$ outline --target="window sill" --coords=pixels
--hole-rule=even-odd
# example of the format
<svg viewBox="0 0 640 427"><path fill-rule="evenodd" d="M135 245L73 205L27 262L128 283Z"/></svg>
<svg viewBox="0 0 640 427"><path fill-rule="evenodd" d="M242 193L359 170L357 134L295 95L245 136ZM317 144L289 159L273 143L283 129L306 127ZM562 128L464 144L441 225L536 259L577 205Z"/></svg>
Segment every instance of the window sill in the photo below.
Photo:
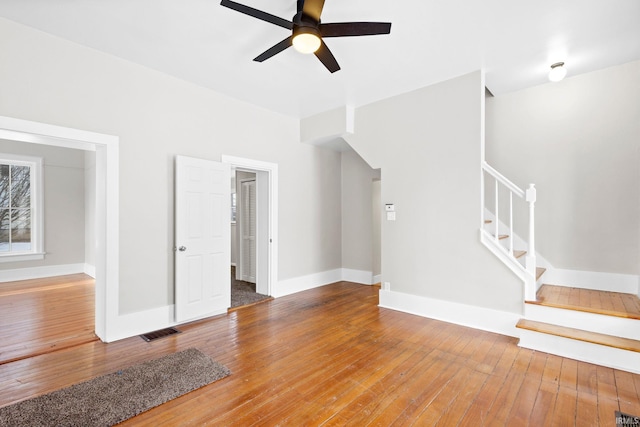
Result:
<svg viewBox="0 0 640 427"><path fill-rule="evenodd" d="M45 253L44 252L40 253L32 253L10 254L6 254L0 255L0 263L7 262L15 262L26 261L39 260L44 259Z"/></svg>

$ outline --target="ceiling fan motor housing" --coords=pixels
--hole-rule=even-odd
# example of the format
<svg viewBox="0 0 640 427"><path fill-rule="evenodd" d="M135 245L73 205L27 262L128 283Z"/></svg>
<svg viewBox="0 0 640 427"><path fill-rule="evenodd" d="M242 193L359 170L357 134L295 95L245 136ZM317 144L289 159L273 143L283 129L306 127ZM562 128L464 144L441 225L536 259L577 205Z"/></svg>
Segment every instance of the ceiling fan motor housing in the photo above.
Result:
<svg viewBox="0 0 640 427"><path fill-rule="evenodd" d="M341 69L333 55L322 39L328 37L367 36L367 35L390 34L391 23L383 22L348 22L321 24L321 15L325 0L297 0L297 12L291 21L279 17L263 11L229 0L221 0L221 5L230 8L239 12L292 31L291 35L273 46L253 59L257 62L262 62L292 46L302 53L313 53L332 74Z"/></svg>
<svg viewBox="0 0 640 427"><path fill-rule="evenodd" d="M306 29L309 28L315 30L316 35L320 36L319 25L320 27L320 21L313 18L307 15L300 11L292 18L294 35L295 37L296 33L296 28L302 28ZM304 32L310 32L309 30Z"/></svg>

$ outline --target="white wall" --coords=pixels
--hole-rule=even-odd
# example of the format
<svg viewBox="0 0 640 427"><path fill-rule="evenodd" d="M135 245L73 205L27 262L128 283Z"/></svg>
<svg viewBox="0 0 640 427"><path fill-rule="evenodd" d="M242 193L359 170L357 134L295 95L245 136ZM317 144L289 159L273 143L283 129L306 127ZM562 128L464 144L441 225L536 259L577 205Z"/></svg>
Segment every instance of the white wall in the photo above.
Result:
<svg viewBox="0 0 640 427"><path fill-rule="evenodd" d="M487 308L498 311L517 313L522 312L523 284L479 242L480 166L481 153L482 111L484 89L480 71L355 109L355 135L345 138L372 167L380 167L382 172L382 203L395 203L397 221L387 221L383 215L382 238L382 280L391 283L391 291L399 293Z"/></svg>
<svg viewBox="0 0 640 427"><path fill-rule="evenodd" d="M97 51L52 36L0 18L0 40L2 53L0 60L0 115L115 135L119 137L120 209L120 313L130 313L170 305L173 301L173 194L174 158L177 154L216 160L223 154L277 163L279 170L279 278L283 280L340 268L341 260L335 249L340 247L340 154L299 143L299 121L273 113Z"/></svg>
<svg viewBox="0 0 640 427"><path fill-rule="evenodd" d="M640 61L630 63L569 78L561 82L547 84L489 99L486 105L486 158L490 164L522 188L532 181L537 186L536 219L536 250L557 268L640 275L640 83ZM526 238L525 223L516 224L516 233Z"/></svg>
<svg viewBox="0 0 640 427"><path fill-rule="evenodd" d="M380 171L372 169L354 150L342 152L341 170L342 192L342 268L364 271L374 274L373 257L374 241L373 237L372 186L373 180L380 178Z"/></svg>
<svg viewBox="0 0 640 427"><path fill-rule="evenodd" d="M73 264L83 264L85 260L85 186L84 152L80 150L62 148L0 140L0 153L6 153L43 158L44 214L44 225L45 229L44 242L45 258L41 260L16 262L6 262L0 263L0 270L9 270L51 266L59 266Z"/></svg>

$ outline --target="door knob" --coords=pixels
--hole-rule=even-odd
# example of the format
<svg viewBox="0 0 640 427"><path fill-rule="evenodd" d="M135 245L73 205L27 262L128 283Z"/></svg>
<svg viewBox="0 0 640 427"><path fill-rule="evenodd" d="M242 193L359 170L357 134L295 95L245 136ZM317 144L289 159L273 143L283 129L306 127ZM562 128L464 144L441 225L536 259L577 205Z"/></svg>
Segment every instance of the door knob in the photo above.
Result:
<svg viewBox="0 0 640 427"><path fill-rule="evenodd" d="M186 247L185 246L181 246L177 249L181 252L182 252L186 251Z"/></svg>

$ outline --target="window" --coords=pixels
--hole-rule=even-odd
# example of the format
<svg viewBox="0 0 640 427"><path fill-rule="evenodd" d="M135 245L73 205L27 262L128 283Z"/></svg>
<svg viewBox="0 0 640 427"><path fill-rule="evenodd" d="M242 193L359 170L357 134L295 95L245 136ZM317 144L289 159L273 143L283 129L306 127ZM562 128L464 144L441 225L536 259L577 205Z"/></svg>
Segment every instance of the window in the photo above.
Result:
<svg viewBox="0 0 640 427"><path fill-rule="evenodd" d="M15 261L39 259L43 259L43 240L42 193L41 176L42 160L38 158L8 155L0 153L0 261Z"/></svg>

